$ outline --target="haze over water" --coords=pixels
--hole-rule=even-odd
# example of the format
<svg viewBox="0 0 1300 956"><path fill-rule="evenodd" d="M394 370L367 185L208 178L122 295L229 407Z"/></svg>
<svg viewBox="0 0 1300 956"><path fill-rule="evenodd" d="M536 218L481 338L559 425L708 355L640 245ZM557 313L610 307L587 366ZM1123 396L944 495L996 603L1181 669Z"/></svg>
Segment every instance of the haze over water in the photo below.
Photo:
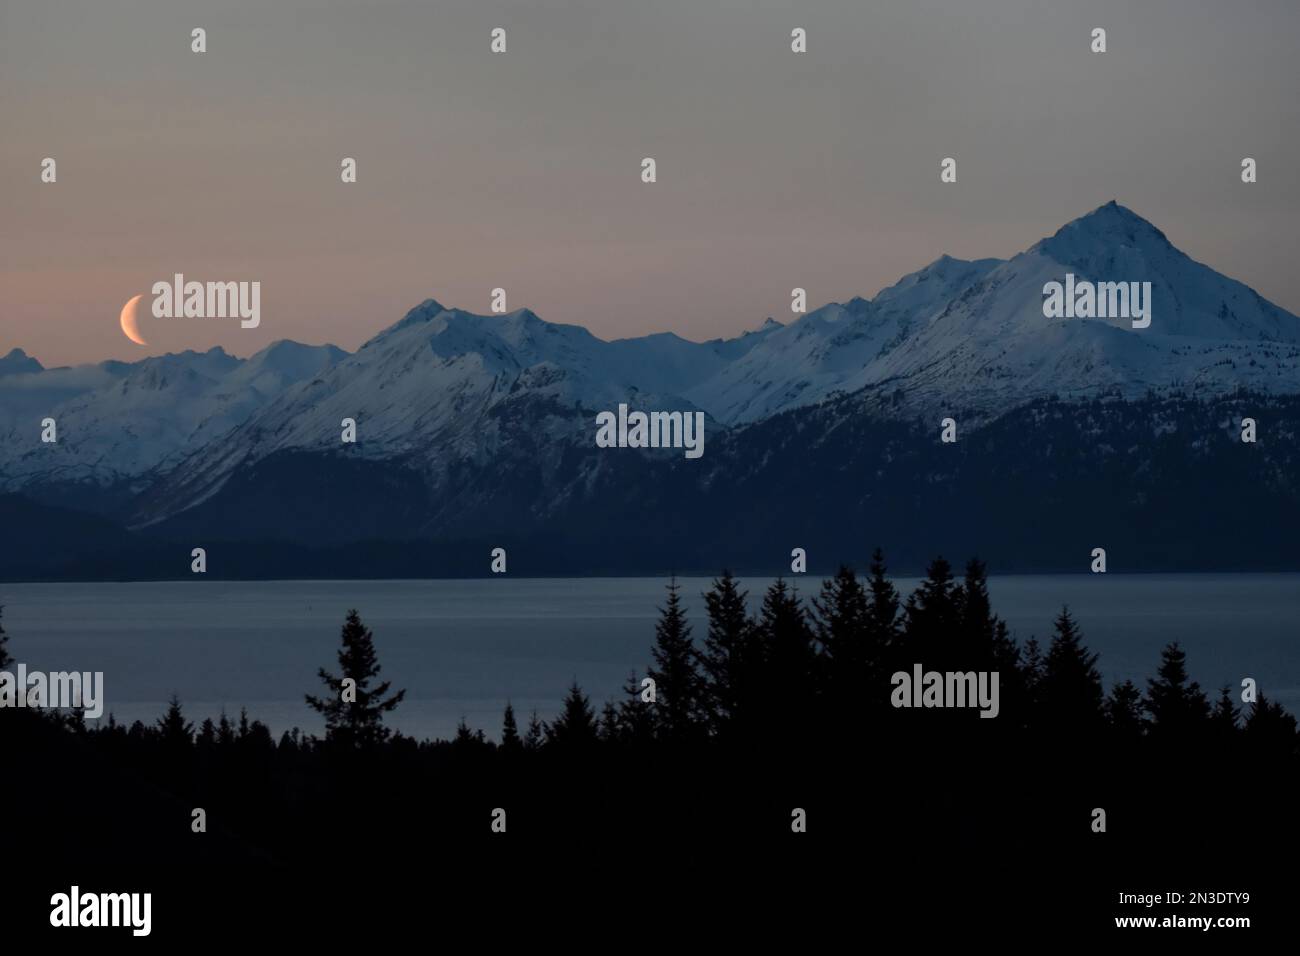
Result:
<svg viewBox="0 0 1300 956"><path fill-rule="evenodd" d="M157 720L169 695L176 692L194 725L225 710L235 720L242 706L278 734L294 726L319 734L322 727L302 696L322 691L316 668L336 670L339 633L347 609L355 607L375 634L383 678L408 691L390 724L413 737L451 737L460 719L496 738L507 698L525 725L532 708L545 720L554 716L569 682L577 679L597 707L618 693L631 670L645 670L666 581L658 578L504 579L473 580L0 584L10 653L31 670L104 671L105 709L121 722ZM989 583L994 608L1022 643L1033 635L1045 644L1061 604L1068 603L1107 683L1131 677L1141 688L1156 670L1162 645L1177 638L1187 651L1190 674L1212 698L1225 682L1239 691L1242 677L1253 677L1267 695L1300 712L1300 654L1296 653L1300 574L994 576ZM697 642L707 633L702 594L712 579L683 577L679 582ZM743 578L753 612L771 579ZM795 581L806 598L818 592L822 578L810 575ZM894 582L906 597L919 579L899 578Z"/></svg>

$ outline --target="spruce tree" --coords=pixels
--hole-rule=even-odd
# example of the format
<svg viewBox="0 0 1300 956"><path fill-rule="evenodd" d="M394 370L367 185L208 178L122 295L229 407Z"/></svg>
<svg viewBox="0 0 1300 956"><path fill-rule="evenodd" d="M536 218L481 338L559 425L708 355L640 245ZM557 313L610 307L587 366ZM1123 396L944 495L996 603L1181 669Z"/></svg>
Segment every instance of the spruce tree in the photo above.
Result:
<svg viewBox="0 0 1300 956"><path fill-rule="evenodd" d="M1031 727L1037 727L1040 722L1041 684L1044 672L1044 661L1039 643L1036 638L1031 636L1026 643L1021 654L1020 682L1024 689L1025 699L1025 723Z"/></svg>
<svg viewBox="0 0 1300 956"><path fill-rule="evenodd" d="M751 695L752 671L756 669L753 626L748 616L745 603L746 593L741 590L729 571L724 571L723 576L713 582L712 589L704 595L709 621L708 632L701 657L701 663L705 682L704 695L711 730L716 734L736 726L743 718L748 699Z"/></svg>
<svg viewBox="0 0 1300 956"><path fill-rule="evenodd" d="M902 642L902 601L896 586L887 578L887 567L882 549L876 547L873 552L866 587L868 602L865 625L865 657L871 664L867 683L861 696L867 707L885 712L887 716L894 714L889 702L891 688L890 677L895 671L912 668ZM843 724L840 736L852 735L853 722Z"/></svg>
<svg viewBox="0 0 1300 956"><path fill-rule="evenodd" d="M196 743L199 748L206 752L211 751L216 745L216 728L211 718L205 718L196 737Z"/></svg>
<svg viewBox="0 0 1300 956"><path fill-rule="evenodd" d="M701 724L703 707L701 703L702 680L698 670L698 655L692 640L691 629L681 605L678 586L674 577L667 587L668 597L666 605L660 609L660 618L656 625L656 640L652 652L654 664L646 673L655 682L656 702L651 711L658 737L668 742L681 743L696 737Z"/></svg>
<svg viewBox="0 0 1300 956"><path fill-rule="evenodd" d="M600 741L608 743L620 743L622 739L622 727L617 705L611 700L607 700L603 706L597 721L597 736Z"/></svg>
<svg viewBox="0 0 1300 956"><path fill-rule="evenodd" d="M541 749L546 735L546 724L540 720L535 709L531 714L529 724L523 741L524 751L534 753Z"/></svg>
<svg viewBox="0 0 1300 956"><path fill-rule="evenodd" d="M653 740L654 734L653 704L649 703L642 699L643 688L635 671L632 671L623 687L624 698L618 705L619 737L623 743L637 747L645 745Z"/></svg>
<svg viewBox="0 0 1300 956"><path fill-rule="evenodd" d="M756 676L753 687L756 693L755 705L766 734L797 734L812 723L818 702L815 697L816 654L812 631L797 593L779 577L765 593L755 630L761 650L751 662Z"/></svg>
<svg viewBox="0 0 1300 956"><path fill-rule="evenodd" d="M1209 715L1209 703L1196 681L1190 681L1186 669L1186 655L1176 640L1164 648L1157 678L1149 679L1145 707L1150 717L1150 732L1153 737L1168 741L1190 742L1194 740L1206 729Z"/></svg>
<svg viewBox="0 0 1300 956"><path fill-rule="evenodd" d="M906 601L904 619L905 655L910 657L909 663L921 663L931 670L959 669L959 643L957 636L959 621L959 595L950 564L941 555L929 564L926 577Z"/></svg>
<svg viewBox="0 0 1300 956"><path fill-rule="evenodd" d="M371 683L381 670L374 645L372 632L363 625L356 610L349 610L341 635L342 647L337 656L341 672L337 677L320 667L318 676L331 692L323 699L308 694L305 701L326 719L326 740L343 749L365 749L387 740L391 732L383 726L383 716L395 709L405 696L405 689L388 696L391 682L385 681L372 688ZM344 683L348 678L355 682L355 701L343 701Z"/></svg>
<svg viewBox="0 0 1300 956"><path fill-rule="evenodd" d="M1262 691L1258 691L1256 700L1252 705L1243 727L1243 737L1252 751L1279 757L1294 757L1300 744L1297 738L1297 720L1279 704L1268 700Z"/></svg>
<svg viewBox="0 0 1300 956"><path fill-rule="evenodd" d="M881 665L878 649L869 643L868 632L869 601L866 590L852 568L841 565L834 578L823 582L820 597L812 599L814 632L820 649L820 672L824 681L830 718L834 727L845 729L844 719L853 711L871 676Z"/></svg>
<svg viewBox="0 0 1300 956"><path fill-rule="evenodd" d="M1221 741L1229 741L1237 735L1240 712L1236 705L1229 685L1224 685L1211 713L1210 721L1213 732Z"/></svg>
<svg viewBox="0 0 1300 956"><path fill-rule="evenodd" d="M193 741L193 724L185 720L178 696L174 694L169 698L169 704L164 716L157 721L157 727L159 738L165 749L172 751L187 750Z"/></svg>
<svg viewBox="0 0 1300 956"><path fill-rule="evenodd" d="M234 737L233 728L230 721L223 708L219 720L217 738L218 745L224 749L233 745L234 741Z"/></svg>
<svg viewBox="0 0 1300 956"><path fill-rule="evenodd" d="M504 752L513 754L522 751L523 743L520 737L512 704L508 701L504 710L502 737L501 745Z"/></svg>
<svg viewBox="0 0 1300 956"><path fill-rule="evenodd" d="M1043 664L1041 679L1038 684L1039 704L1044 724L1058 734L1080 736L1094 734L1102 725L1104 695L1100 673L1095 666L1098 656L1082 645L1082 636L1068 608L1064 607L1055 622L1055 632Z"/></svg>
<svg viewBox="0 0 1300 956"><path fill-rule="evenodd" d="M960 669L988 669L992 663L994 643L998 621L992 612L990 599L987 588L987 568L979 559L971 559L967 564L964 581L956 596L958 607L960 645L956 650Z"/></svg>
<svg viewBox="0 0 1300 956"><path fill-rule="evenodd" d="M596 717L589 700L575 680L565 697L560 716L546 728L547 744L568 750L574 750L586 748L597 741L598 732Z"/></svg>
<svg viewBox="0 0 1300 956"><path fill-rule="evenodd" d="M1010 635L1007 624L1000 618L994 618L993 636L991 641L989 669L999 673L1001 704L999 721L1004 721L1000 726L1005 732L1022 730L1029 726L1031 698L1023 655L1015 640Z"/></svg>
<svg viewBox="0 0 1300 956"><path fill-rule="evenodd" d="M1142 736L1144 729L1144 722L1141 691L1131 680L1127 680L1113 685L1104 705L1106 719L1111 732L1119 740L1129 742L1135 741Z"/></svg>
<svg viewBox="0 0 1300 956"><path fill-rule="evenodd" d="M462 750L471 749L476 742L475 736L472 730L469 726L463 714L457 724L455 736L452 741L453 745Z"/></svg>
<svg viewBox="0 0 1300 956"><path fill-rule="evenodd" d="M886 661L898 638L899 618L901 603L897 589L887 577L887 567L882 550L878 547L874 550L869 570L871 575L867 587L869 598L866 620L867 658Z"/></svg>

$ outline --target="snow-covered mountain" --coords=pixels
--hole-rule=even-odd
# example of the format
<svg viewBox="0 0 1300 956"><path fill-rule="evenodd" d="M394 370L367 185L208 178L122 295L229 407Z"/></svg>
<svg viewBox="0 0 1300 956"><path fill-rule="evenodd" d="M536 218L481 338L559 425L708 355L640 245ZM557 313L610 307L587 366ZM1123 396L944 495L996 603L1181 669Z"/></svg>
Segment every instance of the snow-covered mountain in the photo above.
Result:
<svg viewBox="0 0 1300 956"><path fill-rule="evenodd" d="M0 490L17 490L35 482L112 484L164 470L230 430L295 383L316 375L347 354L333 346L308 346L281 340L244 361L215 348L201 354L192 351L147 358L136 363L105 362L96 366L19 371L0 378ZM47 417L56 420L57 443L41 443L41 421Z"/></svg>
<svg viewBox="0 0 1300 956"><path fill-rule="evenodd" d="M626 403L645 410L700 410L676 392L716 372L727 360L711 343L690 343L670 334L606 343L579 326L546 323L526 309L503 315L484 316L446 308L430 298L333 367L281 394L217 441L208 444L167 475L135 520L145 524L207 499L238 469L283 451L344 452L363 459L404 462L420 470L433 485L445 481L453 468L519 456L532 466L551 470L569 447L592 444L594 414ZM356 421L359 441L346 449L340 440L343 420Z"/></svg>
<svg viewBox="0 0 1300 956"><path fill-rule="evenodd" d="M785 409L814 404L836 395L868 389L876 407L908 412L962 408L992 417L1039 397L1119 393L1131 396L1177 389L1204 395L1224 394L1243 388L1278 394L1300 393L1300 320L1244 286L1187 257L1150 223L1113 201L1072 222L1008 261L989 259L967 262L944 257L870 299L829 305L796 320L686 394L722 421L736 424L760 420ZM1151 282L1152 323L1136 330L1127 318L1045 318L1043 286L1064 280L1069 273L1080 282Z"/></svg>
<svg viewBox="0 0 1300 956"><path fill-rule="evenodd" d="M1300 395L1300 319L1182 254L1151 224L1112 201L1007 261L941 258L872 297L827 305L784 325L772 320L738 338L695 343L668 333L605 342L578 326L548 323L526 309L503 315L476 315L426 300L353 353L280 341L245 361L215 350L69 369L46 369L17 349L0 361L0 491L80 482L148 488L125 517L138 527L165 521L217 495L232 479L279 455L345 455L352 462L394 463L413 472L442 510L459 508L480 490L466 485L466 474L498 476L494 494L507 494L513 480L544 489L556 507L580 499L608 477L615 457L594 453L594 413L624 404L647 410L704 410L711 436L753 427L780 413L833 403L836 415L908 416L961 409L986 422L1038 398L1179 392L1209 397L1244 389L1282 395ZM1151 282L1152 322L1136 330L1126 318L1045 318L1043 286L1069 273L1080 281ZM39 421L48 415L58 420L59 444L39 444ZM340 443L341 421L357 421L357 444Z"/></svg>
<svg viewBox="0 0 1300 956"><path fill-rule="evenodd" d="M1209 396L1243 388L1278 394L1300 393L1300 320L1244 286L1191 259L1171 245L1162 232L1129 210L1111 201L980 277L918 327L900 346L871 364L870 383L905 394L910 407L966 406L995 415L1037 397L1055 394L1064 398L1116 391L1129 396L1176 389ZM1044 284L1064 281L1068 272L1091 282L1150 282L1152 316L1149 328L1134 329L1127 318L1045 318L1042 307Z"/></svg>
<svg viewBox="0 0 1300 956"><path fill-rule="evenodd" d="M855 298L844 304L828 304L783 327L771 328L758 343L687 394L721 421L736 423L755 421L786 409L815 403L836 395L856 391L879 380L880 362L956 296L1002 262L992 258L969 263L946 256L907 276L872 299Z"/></svg>

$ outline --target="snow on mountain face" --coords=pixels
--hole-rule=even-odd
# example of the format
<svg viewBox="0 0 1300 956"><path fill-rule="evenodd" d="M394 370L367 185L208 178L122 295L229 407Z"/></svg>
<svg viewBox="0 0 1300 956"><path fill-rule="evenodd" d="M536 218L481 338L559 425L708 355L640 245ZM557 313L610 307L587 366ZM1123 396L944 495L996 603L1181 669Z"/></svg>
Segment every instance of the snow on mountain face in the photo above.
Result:
<svg viewBox="0 0 1300 956"><path fill-rule="evenodd" d="M1155 390L1180 389L1215 395L1242 387L1276 393L1300 393L1300 320L1244 286L1185 256L1150 223L1113 201L1072 222L1013 259L963 262L945 256L867 301L860 299L814 311L776 332L687 395L723 422L745 423L864 388L905 413L962 407L993 415L1044 395L1074 396L1116 390L1131 396ZM1043 314L1044 285L1065 282L1067 274L1088 282L1151 282L1151 327L1134 330L1131 317L1047 318Z"/></svg>
<svg viewBox="0 0 1300 956"><path fill-rule="evenodd" d="M1055 235L1036 244L1027 253L1041 255L1095 281L1151 280L1154 301L1161 317L1152 328L1157 334L1223 341L1256 340L1300 344L1300 326L1293 315L1268 302L1246 286L1192 260L1169 243L1165 235L1148 222L1114 201L1063 227Z"/></svg>
<svg viewBox="0 0 1300 956"><path fill-rule="evenodd" d="M1076 221L988 273L952 301L921 330L871 368L870 383L903 393L905 408L964 406L995 414L1043 395L1074 396L1115 389L1129 396L1176 388L1211 395L1243 387L1271 392L1300 392L1300 320L1243 286L1184 256L1151 224L1113 202ZM1151 325L1134 330L1131 318L1046 318L1043 313L1043 288L1047 282L1064 282L1068 273L1091 282L1151 282Z"/></svg>
<svg viewBox="0 0 1300 956"><path fill-rule="evenodd" d="M173 463L235 426L260 406L296 382L329 366L345 354L333 346L311 347L281 341L244 361L215 348L203 353L187 352L147 358L137 363L109 363L5 377L0 383L0 488L13 491L33 481L91 481L103 485L138 476ZM56 421L58 443L41 443L41 421L48 416Z"/></svg>
<svg viewBox="0 0 1300 956"><path fill-rule="evenodd" d="M42 480L155 481L138 521L148 523L189 508L219 490L235 471L281 451L330 452L410 463L438 483L462 463L517 464L542 478L571 450L592 448L595 413L626 403L641 410L703 410L713 417L708 429L749 423L841 394L859 393L867 406L909 414L963 408L994 416L1043 395L1083 396L1116 389L1133 396L1151 389L1217 394L1243 387L1276 393L1300 394L1300 319L1180 253L1153 225L1112 202L1081 218L1008 261L941 258L869 299L827 305L786 325L774 321L735 339L693 343L670 333L606 342L577 326L547 323L526 309L505 315L479 316L426 300L353 354L281 341L243 362L217 350L71 369L39 370L20 352L1 359L0 438L0 490ZM1043 287L1071 274L1080 282L1151 282L1151 326L1135 330L1129 318L1049 318L1043 315ZM59 422L59 445L39 445L39 419L50 415ZM357 421L358 444L342 446L340 432L345 417ZM609 459L596 457L584 473L589 480Z"/></svg>
<svg viewBox="0 0 1300 956"><path fill-rule="evenodd" d="M792 407L815 403L838 393L853 392L873 382L873 365L907 339L931 314L1002 262L996 258L969 262L943 257L921 270L907 276L869 301L857 297L848 303L823 306L786 326L770 329L762 340L687 395L723 422L738 423L755 421Z"/></svg>
<svg viewBox="0 0 1300 956"><path fill-rule="evenodd" d="M462 461L482 462L511 451L503 436L521 424L557 457L572 445L594 446L595 414L628 403L633 409L695 411L698 407L675 392L721 367L725 359L707 344L691 343L669 334L607 343L580 327L547 323L527 309L504 315L483 316L444 307L429 299L335 366L283 393L230 433L186 461L167 477L139 521L146 524L202 500L219 489L233 471L281 451L342 452L365 458L406 460L437 481ZM358 443L344 447L340 433L344 418L357 422Z"/></svg>

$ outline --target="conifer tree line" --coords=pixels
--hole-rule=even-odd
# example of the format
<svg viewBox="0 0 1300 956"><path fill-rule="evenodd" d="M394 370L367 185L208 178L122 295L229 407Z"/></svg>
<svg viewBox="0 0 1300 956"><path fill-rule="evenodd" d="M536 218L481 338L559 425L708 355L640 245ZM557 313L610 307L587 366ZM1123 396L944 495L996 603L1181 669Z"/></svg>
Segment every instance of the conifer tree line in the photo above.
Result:
<svg viewBox="0 0 1300 956"><path fill-rule="evenodd" d="M688 619L679 584L668 583L645 672L630 673L620 695L597 710L579 684L570 685L559 712L546 719L533 712L522 726L512 705L506 705L498 741L462 721L452 741L418 741L392 731L384 722L406 695L382 679L374 635L353 609L342 626L337 673L319 668L325 692L305 700L325 721L323 737L287 730L277 742L265 725L242 712L236 722L224 714L193 727L175 696L154 727L138 721L126 728L112 717L93 730L79 713L45 712L44 718L126 755L136 764L190 765L193 755L238 754L270 770L279 755L295 760L379 751L434 752L444 749L509 759L540 754L626 751L693 752L761 750L768 754L805 749L811 741L843 747L871 735L873 727L904 738L934 735L1009 748L1038 746L1042 740L1180 752L1209 743L1236 743L1288 759L1300 755L1296 718L1260 691L1254 704L1239 704L1239 689L1224 686L1213 700L1188 675L1185 653L1176 640L1163 649L1156 674L1141 687L1128 679L1105 689L1097 663L1068 607L1061 610L1045 645L1032 637L1020 645L991 607L984 564L971 559L960 579L943 557L930 563L925 579L905 599L888 577L884 556L876 550L865 577L844 565L809 598L782 578L769 585L756 614L749 613L743 584L725 571L703 596L708 627L698 635ZM973 710L901 710L890 706L890 675L919 663L928 670L997 671L1002 689L999 716L982 722ZM0 622L0 667L13 660Z"/></svg>

